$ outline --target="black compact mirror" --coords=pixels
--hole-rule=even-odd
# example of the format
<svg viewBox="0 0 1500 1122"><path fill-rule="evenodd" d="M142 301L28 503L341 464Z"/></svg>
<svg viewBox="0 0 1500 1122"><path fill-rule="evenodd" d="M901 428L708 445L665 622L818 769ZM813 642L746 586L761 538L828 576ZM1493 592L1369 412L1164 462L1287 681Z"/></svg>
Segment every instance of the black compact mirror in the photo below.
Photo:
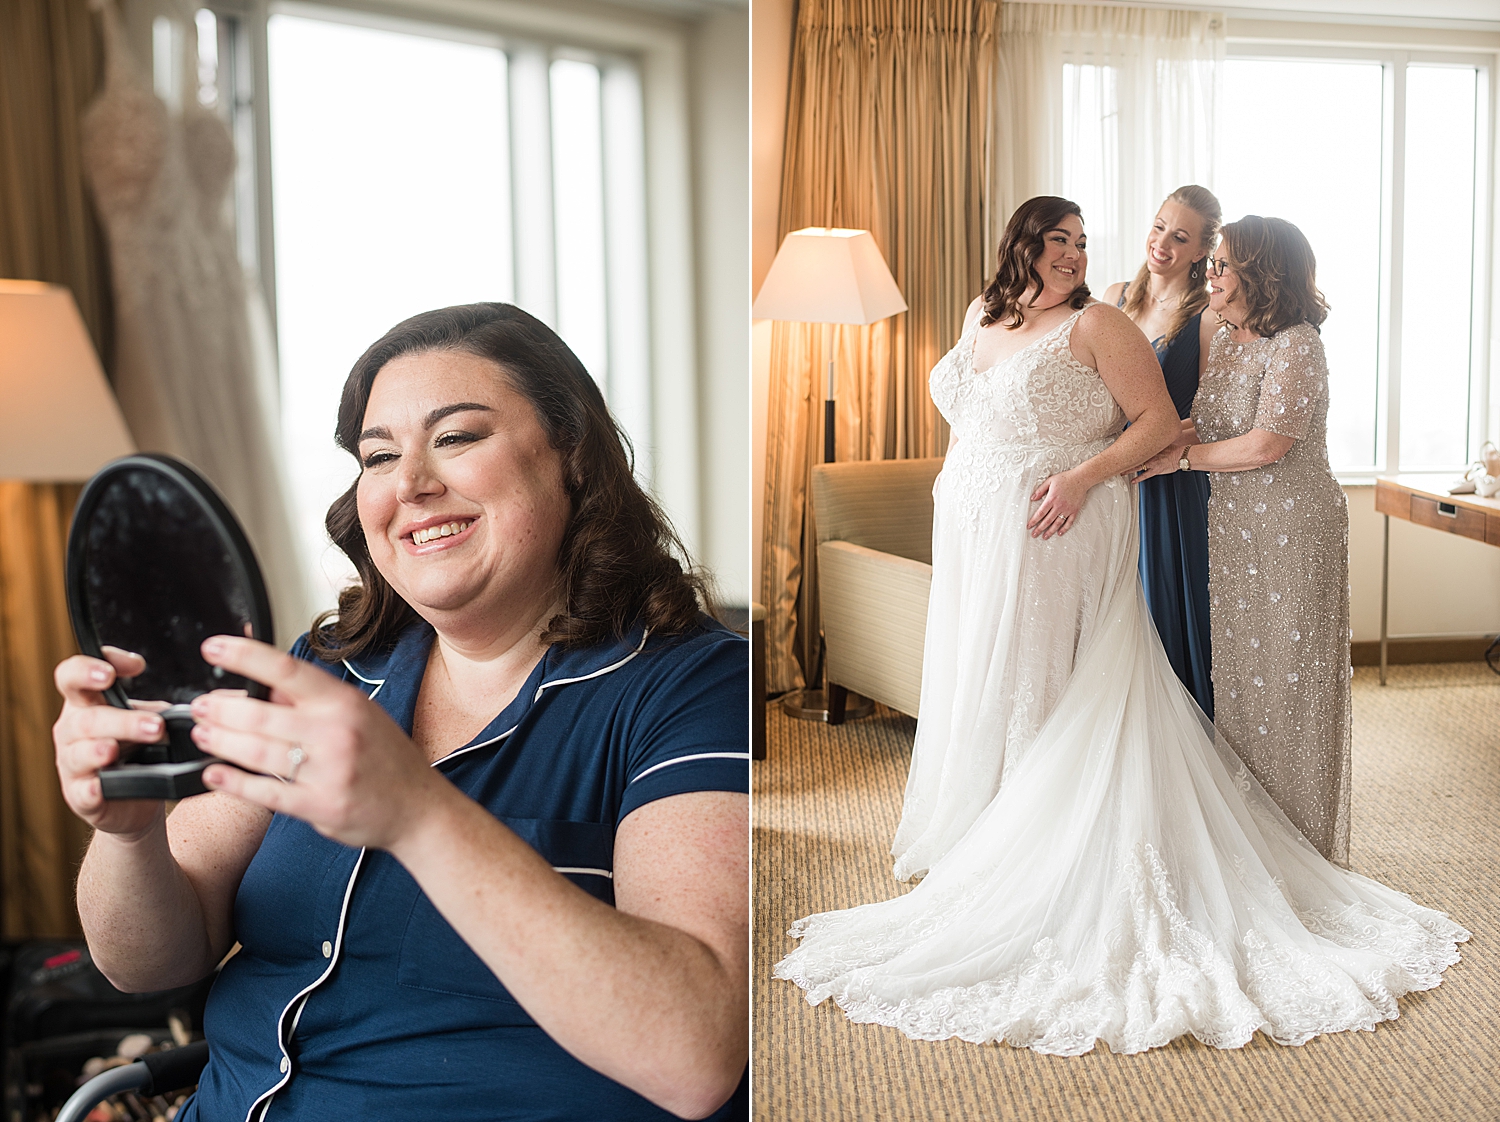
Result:
<svg viewBox="0 0 1500 1122"><path fill-rule="evenodd" d="M201 657L200 644L210 635L233 634L271 641L272 621L264 581L246 537L226 503L194 469L170 456L140 453L107 464L84 488L74 512L67 548L66 583L69 611L77 642L83 654L102 658L105 646L136 653L145 660L145 671L133 678L119 678L104 695L112 706L160 710L167 726L167 743L133 746L117 765L100 770L103 798L177 799L204 792L200 773L212 760L192 743L189 703L198 695L220 688L243 689L257 699L269 696L265 686L210 666Z"/></svg>

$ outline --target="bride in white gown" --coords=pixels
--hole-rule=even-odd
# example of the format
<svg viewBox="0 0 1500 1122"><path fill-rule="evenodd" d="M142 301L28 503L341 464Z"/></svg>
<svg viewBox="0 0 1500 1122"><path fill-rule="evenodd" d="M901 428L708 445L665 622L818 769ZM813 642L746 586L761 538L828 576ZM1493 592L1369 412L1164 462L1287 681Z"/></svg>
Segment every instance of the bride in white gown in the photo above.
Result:
<svg viewBox="0 0 1500 1122"><path fill-rule="evenodd" d="M919 724L903 817L894 845L898 878L926 874L916 890L886 902L802 918L791 930L802 942L774 969L818 1003L831 996L853 1020L894 1026L913 1038L1009 1042L1049 1054L1080 1055L1102 1040L1115 1052L1140 1052L1188 1033L1215 1047L1241 1047L1258 1030L1284 1045L1393 1018L1401 994L1435 987L1469 932L1396 891L1330 864L1305 840L1225 744L1172 671L1152 625L1138 579L1136 498L1121 475L1171 442L1177 418L1145 338L1116 310L1087 300L1085 238L1076 205L1044 196L1018 208L1002 239L1000 274L985 295L1019 324L990 329L976 300L959 342L930 375L933 399L953 427L949 454L935 487L933 571Z"/></svg>

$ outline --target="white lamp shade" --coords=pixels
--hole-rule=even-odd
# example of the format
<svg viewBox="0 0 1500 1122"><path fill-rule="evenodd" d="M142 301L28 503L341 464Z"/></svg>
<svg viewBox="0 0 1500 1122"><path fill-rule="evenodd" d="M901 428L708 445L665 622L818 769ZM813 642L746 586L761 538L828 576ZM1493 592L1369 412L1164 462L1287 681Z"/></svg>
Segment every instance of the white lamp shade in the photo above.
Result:
<svg viewBox="0 0 1500 1122"><path fill-rule="evenodd" d="M88 480L104 463L136 450L69 289L41 282L0 280L0 478L44 482Z"/></svg>
<svg viewBox="0 0 1500 1122"><path fill-rule="evenodd" d="M811 227L789 233L778 250L753 306L752 314L755 319L866 325L907 310L907 306L875 242L866 230Z"/></svg>

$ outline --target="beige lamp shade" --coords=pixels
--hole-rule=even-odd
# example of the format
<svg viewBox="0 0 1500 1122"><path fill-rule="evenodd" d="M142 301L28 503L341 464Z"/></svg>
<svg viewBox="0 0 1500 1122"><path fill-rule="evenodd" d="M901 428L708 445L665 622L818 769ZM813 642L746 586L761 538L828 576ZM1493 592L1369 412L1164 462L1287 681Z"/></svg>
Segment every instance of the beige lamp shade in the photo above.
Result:
<svg viewBox="0 0 1500 1122"><path fill-rule="evenodd" d="M875 241L866 230L811 227L788 233L778 251L752 308L755 319L866 325L908 309Z"/></svg>
<svg viewBox="0 0 1500 1122"><path fill-rule="evenodd" d="M70 291L66 287L31 281L0 280L0 478L44 483L88 480L104 463L136 450Z"/></svg>

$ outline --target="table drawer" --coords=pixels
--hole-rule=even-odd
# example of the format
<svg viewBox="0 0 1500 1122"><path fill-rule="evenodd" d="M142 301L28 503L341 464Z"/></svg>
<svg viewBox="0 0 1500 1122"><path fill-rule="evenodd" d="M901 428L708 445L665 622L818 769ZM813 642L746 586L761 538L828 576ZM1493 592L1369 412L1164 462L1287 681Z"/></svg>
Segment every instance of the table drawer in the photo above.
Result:
<svg viewBox="0 0 1500 1122"><path fill-rule="evenodd" d="M1467 508L1412 495L1410 501L1410 520L1415 523L1481 541L1486 541L1486 517L1483 513ZM1452 513L1444 511L1441 507L1452 507Z"/></svg>

